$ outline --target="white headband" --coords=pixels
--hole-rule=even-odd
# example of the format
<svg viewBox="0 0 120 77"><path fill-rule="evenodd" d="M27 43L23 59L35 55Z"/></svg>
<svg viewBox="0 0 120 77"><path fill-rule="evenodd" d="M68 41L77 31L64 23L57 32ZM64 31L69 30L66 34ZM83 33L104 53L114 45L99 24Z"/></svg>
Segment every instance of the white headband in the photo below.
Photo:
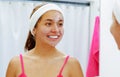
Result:
<svg viewBox="0 0 120 77"><path fill-rule="evenodd" d="M44 5L41 7L36 11L35 10L35 14L34 12L30 19L30 30L33 36L33 33L32 32L34 27L41 16L48 11L52 10L56 10L62 13L63 16L63 10L62 12L61 8L54 4L49 4L51 3Z"/></svg>
<svg viewBox="0 0 120 77"><path fill-rule="evenodd" d="M118 0L116 0L113 8L113 12L115 16L115 18L116 18L118 23L120 24L120 1Z"/></svg>

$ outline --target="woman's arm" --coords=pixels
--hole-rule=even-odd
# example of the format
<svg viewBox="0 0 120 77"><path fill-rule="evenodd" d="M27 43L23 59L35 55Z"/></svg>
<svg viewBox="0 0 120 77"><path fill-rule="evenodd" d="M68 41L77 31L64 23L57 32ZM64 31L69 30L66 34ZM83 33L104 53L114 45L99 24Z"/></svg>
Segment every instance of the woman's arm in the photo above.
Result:
<svg viewBox="0 0 120 77"><path fill-rule="evenodd" d="M84 77L81 66L78 60L74 58L70 58L69 62L70 60L70 77Z"/></svg>

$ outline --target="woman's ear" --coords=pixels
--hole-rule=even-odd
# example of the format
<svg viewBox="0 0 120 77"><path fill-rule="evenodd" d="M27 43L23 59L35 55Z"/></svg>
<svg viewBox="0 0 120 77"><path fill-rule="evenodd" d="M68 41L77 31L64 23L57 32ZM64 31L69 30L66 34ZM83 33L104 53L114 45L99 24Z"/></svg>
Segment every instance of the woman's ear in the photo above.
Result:
<svg viewBox="0 0 120 77"><path fill-rule="evenodd" d="M34 28L32 32L33 36L37 35L36 34L36 28Z"/></svg>

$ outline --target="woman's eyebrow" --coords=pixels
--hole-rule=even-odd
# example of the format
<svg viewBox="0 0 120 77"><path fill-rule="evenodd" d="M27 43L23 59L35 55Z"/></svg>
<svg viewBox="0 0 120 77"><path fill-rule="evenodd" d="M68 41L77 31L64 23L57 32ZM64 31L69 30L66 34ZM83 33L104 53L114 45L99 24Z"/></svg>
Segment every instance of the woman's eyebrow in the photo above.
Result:
<svg viewBox="0 0 120 77"><path fill-rule="evenodd" d="M54 20L52 19L45 19L45 21L52 22ZM60 19L59 22L63 22L65 20Z"/></svg>
<svg viewBox="0 0 120 77"><path fill-rule="evenodd" d="M53 21L53 19L45 19L45 21ZM63 19L58 20L61 21L63 21Z"/></svg>
<svg viewBox="0 0 120 77"><path fill-rule="evenodd" d="M54 21L51 19L47 19L44 21Z"/></svg>

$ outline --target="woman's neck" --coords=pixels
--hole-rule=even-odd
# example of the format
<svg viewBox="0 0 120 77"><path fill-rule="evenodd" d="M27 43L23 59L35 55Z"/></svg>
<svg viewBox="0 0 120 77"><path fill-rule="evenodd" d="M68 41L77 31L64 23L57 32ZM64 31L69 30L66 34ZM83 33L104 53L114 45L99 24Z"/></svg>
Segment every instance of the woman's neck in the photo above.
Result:
<svg viewBox="0 0 120 77"><path fill-rule="evenodd" d="M44 57L48 58L46 57L52 57L56 55L54 54L56 54L58 50L54 47L49 45L36 45L34 49L31 51L38 56L46 58Z"/></svg>

